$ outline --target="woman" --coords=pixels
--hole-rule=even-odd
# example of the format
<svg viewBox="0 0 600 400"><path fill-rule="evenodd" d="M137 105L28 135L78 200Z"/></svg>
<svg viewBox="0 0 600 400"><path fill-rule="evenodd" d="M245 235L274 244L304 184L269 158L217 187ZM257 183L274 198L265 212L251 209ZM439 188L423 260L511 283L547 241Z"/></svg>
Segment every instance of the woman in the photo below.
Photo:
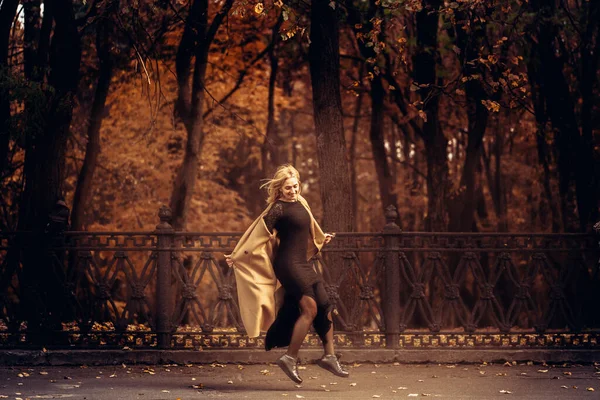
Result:
<svg viewBox="0 0 600 400"><path fill-rule="evenodd" d="M307 203L301 195L300 177L298 172L292 165L282 165L277 170L273 178L263 185L268 191L268 206L258 219L248 228L231 254L226 256L227 263L234 268L237 284L242 320L250 338L258 336L261 330L268 330L265 341L266 350L276 347L288 347L287 353L277 360L278 366L296 383L302 382L297 369L298 352L312 324L323 343L324 355L316 364L340 377L348 377L348 372L343 369L334 353L333 341L332 308L322 281L309 260L319 251L323 245L329 243L336 234L323 233L313 216ZM275 290L280 284L284 290L283 302L275 319Z"/></svg>

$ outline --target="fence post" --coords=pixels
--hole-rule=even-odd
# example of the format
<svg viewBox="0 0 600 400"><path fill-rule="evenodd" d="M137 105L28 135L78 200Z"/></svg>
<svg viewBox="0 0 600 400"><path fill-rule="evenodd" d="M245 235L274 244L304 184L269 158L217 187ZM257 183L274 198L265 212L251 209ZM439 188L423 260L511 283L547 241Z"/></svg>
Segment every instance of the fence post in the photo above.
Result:
<svg viewBox="0 0 600 400"><path fill-rule="evenodd" d="M171 304L171 248L173 241L173 234L174 230L170 223L172 218L172 210L168 207L164 205L159 208L158 215L160 219L160 223L156 226L157 244L157 269L155 306L156 312L156 321L157 343L159 349L165 349L170 348L172 326L171 315L173 311Z"/></svg>
<svg viewBox="0 0 600 400"><path fill-rule="evenodd" d="M386 235L384 236L385 254L384 275L385 279L384 288L384 292L382 297L385 328L386 343L386 347L392 349L397 349L399 345L400 305L400 265L398 251L400 228L396 223L398 216L397 210L395 206L391 205L386 208L385 216L386 220L386 224L383 231Z"/></svg>

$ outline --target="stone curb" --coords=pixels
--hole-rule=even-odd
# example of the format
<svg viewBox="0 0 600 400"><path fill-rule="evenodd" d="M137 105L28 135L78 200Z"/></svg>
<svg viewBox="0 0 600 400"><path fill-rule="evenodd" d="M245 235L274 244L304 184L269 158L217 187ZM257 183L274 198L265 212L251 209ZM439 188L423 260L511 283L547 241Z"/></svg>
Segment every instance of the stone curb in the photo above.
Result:
<svg viewBox="0 0 600 400"><path fill-rule="evenodd" d="M23 350L0 350L0 366L63 366L133 364L151 365L156 364L208 364L212 363L257 364L266 364L272 362L283 353L283 349L267 352L257 349L218 349L195 351L189 350ZM526 361L556 363L587 363L600 362L600 350L578 349L526 349L522 350L498 349L417 349L403 350L343 348L338 350L343 363L388 363L397 362L405 364L418 363L428 363L443 364L491 362L496 363L509 361L526 362ZM303 349L300 353L301 363L312 363L322 355L322 349Z"/></svg>

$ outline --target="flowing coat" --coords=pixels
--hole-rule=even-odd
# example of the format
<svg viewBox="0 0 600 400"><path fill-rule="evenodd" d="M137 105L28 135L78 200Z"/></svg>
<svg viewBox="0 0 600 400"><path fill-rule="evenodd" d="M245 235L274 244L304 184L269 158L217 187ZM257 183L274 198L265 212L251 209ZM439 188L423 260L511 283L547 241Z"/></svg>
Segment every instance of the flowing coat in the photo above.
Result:
<svg viewBox="0 0 600 400"><path fill-rule="evenodd" d="M271 234L267 228L263 218L271 208L271 203L250 226L243 235L231 255L236 281L239 306L242 321L249 337L258 337L261 331L267 331L275 319L277 310L276 311L275 291L280 286L275 275L272 263L277 246L276 233ZM307 202L301 195L298 200L306 209L311 219L310 235L307 254L307 261L320 251L326 237L311 212Z"/></svg>

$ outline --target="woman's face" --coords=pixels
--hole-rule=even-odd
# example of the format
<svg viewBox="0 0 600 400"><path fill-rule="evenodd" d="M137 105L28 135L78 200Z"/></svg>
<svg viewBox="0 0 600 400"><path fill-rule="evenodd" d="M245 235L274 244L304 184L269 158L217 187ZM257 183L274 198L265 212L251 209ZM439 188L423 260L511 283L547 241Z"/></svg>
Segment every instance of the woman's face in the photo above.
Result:
<svg viewBox="0 0 600 400"><path fill-rule="evenodd" d="M298 179L294 177L287 179L284 183L281 189L281 194L282 192L281 199L284 201L288 201L290 202L298 200L299 189L300 191Z"/></svg>

